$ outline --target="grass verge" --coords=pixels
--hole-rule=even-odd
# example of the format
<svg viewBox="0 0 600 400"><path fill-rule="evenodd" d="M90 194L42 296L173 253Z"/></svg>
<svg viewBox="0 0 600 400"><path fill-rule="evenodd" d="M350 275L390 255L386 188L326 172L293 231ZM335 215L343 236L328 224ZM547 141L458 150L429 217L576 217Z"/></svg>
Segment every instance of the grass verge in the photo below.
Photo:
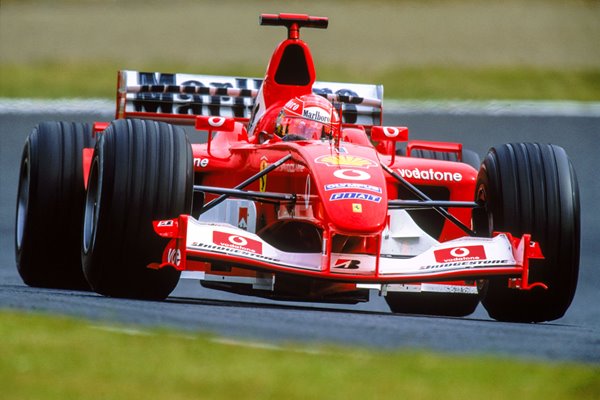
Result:
<svg viewBox="0 0 600 400"><path fill-rule="evenodd" d="M205 399L381 399L386 398L445 399L485 398L490 400L512 398L543 399L596 399L600 394L599 367L586 365L516 361L503 358L441 355L424 352L386 352L361 349L323 346L313 347L285 345L280 347L243 345L217 340L206 335L185 335L167 330L136 330L111 327L73 319L2 311L0 315L0 385L4 399L142 399L157 398L180 399L200 398Z"/></svg>
<svg viewBox="0 0 600 400"><path fill-rule="evenodd" d="M600 70L579 70L575 71L545 70L526 68L484 68L432 67L414 68L400 67L367 73L334 66L325 66L317 71L317 79L326 81L343 82L382 83L385 88L385 99L449 99L552 100L600 101ZM42 63L22 65L0 65L0 97L13 98L47 98L80 97L114 98L116 88L116 71L123 66L105 63ZM160 72L181 72L207 74L258 77L263 76L264 68L241 65L227 67L179 65L149 63L144 67L137 66L127 67Z"/></svg>

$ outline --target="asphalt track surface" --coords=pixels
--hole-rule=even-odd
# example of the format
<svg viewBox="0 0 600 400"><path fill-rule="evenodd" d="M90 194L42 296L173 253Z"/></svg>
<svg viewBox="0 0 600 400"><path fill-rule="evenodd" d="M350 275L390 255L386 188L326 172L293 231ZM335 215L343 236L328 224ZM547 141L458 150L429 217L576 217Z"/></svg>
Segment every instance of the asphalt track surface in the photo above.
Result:
<svg viewBox="0 0 600 400"><path fill-rule="evenodd" d="M483 155L491 145L515 141L549 142L563 146L572 159L579 179L582 209L582 253L579 285L573 304L564 317L551 323L535 324L502 323L491 320L481 306L469 317L461 318L397 315L391 314L385 302L374 291L369 302L354 306L274 302L251 297L245 297L204 289L194 282L183 280L165 302L136 301L102 297L95 293L31 288L24 285L17 274L14 258L14 217L20 153L26 137L37 122L45 120L90 121L111 119L111 109L105 109L101 112L57 113L0 113L0 308L80 317L105 324L124 323L144 327L164 326L187 332L201 331L236 340L272 343L325 343L370 347L382 350L425 349L458 354L483 354L553 361L577 361L600 364L600 265L598 255L600 217L597 208L600 197L600 184L597 155L600 151L600 113L577 115L567 112L557 116L550 113L525 113L463 112L460 108L446 111L408 109L401 113L387 114L385 124L409 126L412 138L457 141Z"/></svg>

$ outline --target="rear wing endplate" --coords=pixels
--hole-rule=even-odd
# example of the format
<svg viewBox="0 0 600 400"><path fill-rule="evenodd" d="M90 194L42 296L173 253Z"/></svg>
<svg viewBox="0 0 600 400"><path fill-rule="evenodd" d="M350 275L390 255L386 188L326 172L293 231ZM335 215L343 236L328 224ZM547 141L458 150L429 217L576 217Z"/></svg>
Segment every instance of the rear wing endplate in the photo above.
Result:
<svg viewBox="0 0 600 400"><path fill-rule="evenodd" d="M157 119L179 124L193 124L196 115L232 117L241 122L248 122L263 80L258 78L147 72L125 70L119 71L118 80L116 118L136 118ZM342 122L345 126L361 125L367 128L382 124L383 85L324 82L314 82L313 92L329 99L336 107L341 108Z"/></svg>

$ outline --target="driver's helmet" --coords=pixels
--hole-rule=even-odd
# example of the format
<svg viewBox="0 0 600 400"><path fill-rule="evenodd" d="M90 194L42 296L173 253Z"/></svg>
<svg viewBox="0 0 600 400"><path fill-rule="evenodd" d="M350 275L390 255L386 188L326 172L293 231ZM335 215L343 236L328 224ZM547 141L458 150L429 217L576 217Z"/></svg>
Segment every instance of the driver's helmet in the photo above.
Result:
<svg viewBox="0 0 600 400"><path fill-rule="evenodd" d="M323 137L328 137L339 134L340 126L340 120L337 112L330 102L326 99L318 95L313 94L309 94L294 98L288 101L280 112L276 120L275 133L280 137L286 137L300 140L319 139Z"/></svg>

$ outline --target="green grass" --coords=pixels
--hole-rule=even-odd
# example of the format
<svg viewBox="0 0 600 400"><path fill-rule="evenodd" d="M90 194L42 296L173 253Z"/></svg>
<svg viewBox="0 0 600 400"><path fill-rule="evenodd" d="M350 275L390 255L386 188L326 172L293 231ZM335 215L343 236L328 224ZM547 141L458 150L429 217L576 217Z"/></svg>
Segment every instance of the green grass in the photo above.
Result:
<svg viewBox="0 0 600 400"><path fill-rule="evenodd" d="M528 68L472 67L441 67L430 66L416 68L400 67L387 69L369 76L371 83L384 83L384 94L387 99L457 99L468 100L472 99L531 100L559 100L596 101L600 100L600 70L584 70L570 71ZM344 80L350 82L359 82L366 78L350 71L345 74L338 74L335 69L325 68L322 74L323 80Z"/></svg>
<svg viewBox="0 0 600 400"><path fill-rule="evenodd" d="M315 58L318 80L376 83L385 85L385 98L434 99L526 99L600 101L600 2L596 0L507 0L500 2L477 0L422 1L404 0L349 1L333 0L310 1L234 0L223 2L195 0L152 1L50 0L3 0L0 19L0 97L97 97L114 98L116 69L124 69L248 76L262 76L275 45L286 36L283 27L259 27L258 14L266 12L297 12L330 17L328 30L302 29L302 38L308 42Z"/></svg>
<svg viewBox="0 0 600 400"><path fill-rule="evenodd" d="M350 69L325 66L316 72L318 80L345 82L378 83L384 84L386 99L492 99L600 101L600 70L561 71L524 68L452 68L444 67L398 68L375 72L366 76ZM107 63L43 63L31 65L0 65L0 97L15 98L50 98L73 97L114 98L116 90L116 73L118 65ZM240 65L224 67L207 66L199 68L189 65L180 65L148 62L147 66L137 66L141 71L176 72L261 77L264 68Z"/></svg>
<svg viewBox="0 0 600 400"><path fill-rule="evenodd" d="M260 346L242 342L232 345L203 334L184 334L163 329L135 330L61 317L54 317L2 311L0 315L0 381L3 399L193 399L362 399L408 398L413 399L538 399L597 399L600 395L600 367L587 365L517 361L488 356L482 357L431 354L427 352L399 351L388 352L320 345L314 348L306 345Z"/></svg>

